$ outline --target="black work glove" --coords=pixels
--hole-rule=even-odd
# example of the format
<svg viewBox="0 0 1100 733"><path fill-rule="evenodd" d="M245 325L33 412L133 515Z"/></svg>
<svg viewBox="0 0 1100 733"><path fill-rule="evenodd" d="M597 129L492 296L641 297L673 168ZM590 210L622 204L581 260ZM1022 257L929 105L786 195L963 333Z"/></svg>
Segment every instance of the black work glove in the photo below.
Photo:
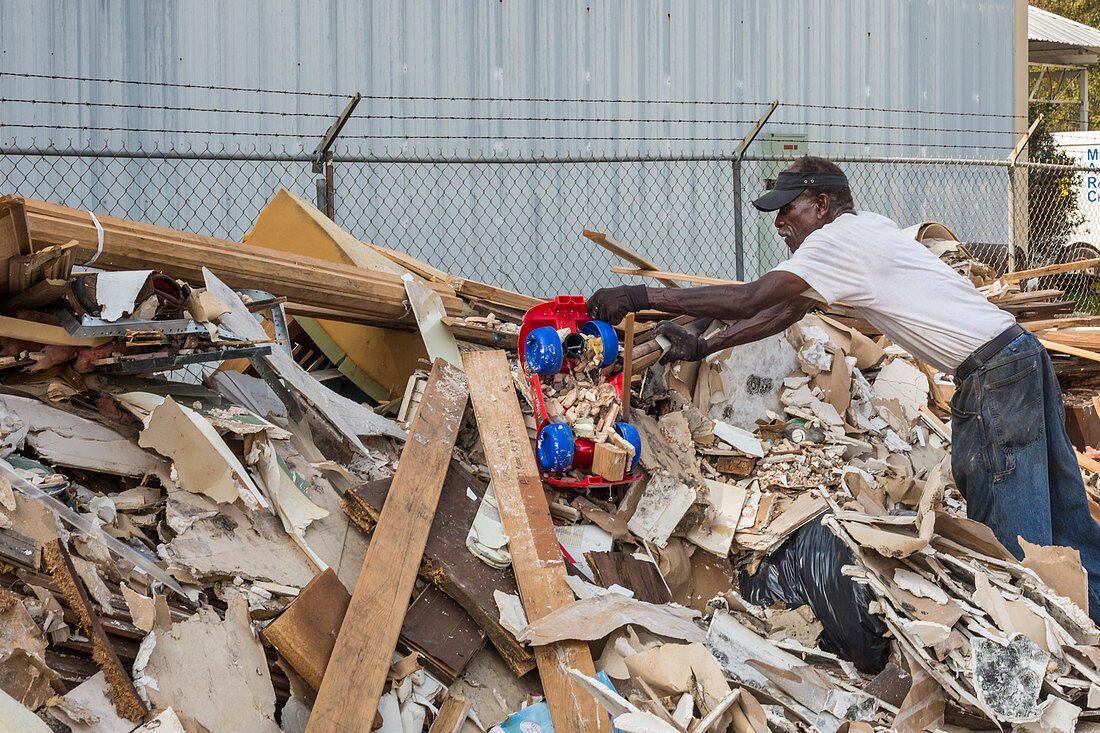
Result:
<svg viewBox="0 0 1100 733"><path fill-rule="evenodd" d="M598 289L587 301L587 312L591 318L604 321L613 325L617 324L630 312L636 312L649 307L649 303L646 286L642 285L635 285Z"/></svg>
<svg viewBox="0 0 1100 733"><path fill-rule="evenodd" d="M660 364L668 364L672 362L681 360L690 361L699 361L707 355L707 345L705 339L698 337L683 327L669 321L660 321L656 327L656 334L668 340L671 344L660 360Z"/></svg>

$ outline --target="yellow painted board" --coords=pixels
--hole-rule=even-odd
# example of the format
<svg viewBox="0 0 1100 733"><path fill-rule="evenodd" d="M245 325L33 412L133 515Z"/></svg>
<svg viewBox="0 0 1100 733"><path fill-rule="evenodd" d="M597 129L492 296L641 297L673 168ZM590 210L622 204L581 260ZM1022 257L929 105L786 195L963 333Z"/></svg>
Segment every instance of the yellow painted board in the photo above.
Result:
<svg viewBox="0 0 1100 733"><path fill-rule="evenodd" d="M326 356L355 384L374 399L389 399L402 393L409 377L427 355L422 341L417 333L328 320L298 318L299 322ZM285 190L280 190L260 214L254 227L243 239L244 243L291 253L310 256L363 268L401 275L409 271L343 230L307 201ZM317 330L321 329L328 338L321 337Z"/></svg>

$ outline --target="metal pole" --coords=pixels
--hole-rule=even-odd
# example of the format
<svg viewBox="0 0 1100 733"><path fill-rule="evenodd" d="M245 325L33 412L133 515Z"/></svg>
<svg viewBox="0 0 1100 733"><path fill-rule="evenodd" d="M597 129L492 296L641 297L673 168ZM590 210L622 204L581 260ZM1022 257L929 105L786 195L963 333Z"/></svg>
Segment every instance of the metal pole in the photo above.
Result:
<svg viewBox="0 0 1100 733"><path fill-rule="evenodd" d="M1083 68L1078 73L1079 97L1079 129L1086 132L1089 128L1089 68Z"/></svg>
<svg viewBox="0 0 1100 733"><path fill-rule="evenodd" d="M733 184L735 239L735 259L736 279L744 281L744 245L742 201L743 196L742 187L742 161L749 146L758 135L765 124L778 106L778 99L770 104L768 108L741 142L735 152L732 164L734 180Z"/></svg>
<svg viewBox="0 0 1100 733"><path fill-rule="evenodd" d="M326 206L325 211L326 215L330 220L334 220L335 206L334 173L332 160L333 156L332 151L326 151L325 156L325 171L326 193L325 200Z"/></svg>

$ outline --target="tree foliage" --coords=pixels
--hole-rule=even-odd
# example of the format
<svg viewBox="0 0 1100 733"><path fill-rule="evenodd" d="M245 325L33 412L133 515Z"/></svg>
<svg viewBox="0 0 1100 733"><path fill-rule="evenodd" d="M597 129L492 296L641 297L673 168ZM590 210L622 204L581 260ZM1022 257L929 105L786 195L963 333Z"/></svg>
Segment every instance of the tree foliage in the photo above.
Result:
<svg viewBox="0 0 1100 733"><path fill-rule="evenodd" d="M1078 191L1080 184L1080 176L1078 172L1040 168L1030 168L1028 174L1029 234L1032 252L1038 250L1052 252L1059 246L1067 242L1071 234L1082 222L1082 216L1078 210ZM1073 165L1077 162L1056 145L1051 133L1047 115L1058 105L1032 105L1029 111L1029 124L1040 114L1045 115L1029 141L1029 159L1034 161L1064 165Z"/></svg>
<svg viewBox="0 0 1100 733"><path fill-rule="evenodd" d="M1030 5L1046 10L1095 28L1100 28L1100 3L1095 0L1030 0ZM1051 105L1058 108L1050 110L1045 121L1051 131L1069 131L1079 129L1078 108L1073 105ZM1100 63L1089 68L1089 129L1100 129Z"/></svg>

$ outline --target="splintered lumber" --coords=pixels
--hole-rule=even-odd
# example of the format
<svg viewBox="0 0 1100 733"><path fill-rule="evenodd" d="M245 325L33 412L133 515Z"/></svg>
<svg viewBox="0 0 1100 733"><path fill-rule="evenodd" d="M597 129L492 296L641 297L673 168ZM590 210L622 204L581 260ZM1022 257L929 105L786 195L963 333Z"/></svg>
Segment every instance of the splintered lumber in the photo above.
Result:
<svg viewBox="0 0 1100 733"><path fill-rule="evenodd" d="M354 730L375 715L415 582L415 578L459 429L468 394L466 379L460 370L438 359L433 365L425 393L410 428L387 499L374 532L355 589L307 727L309 733Z"/></svg>
<svg viewBox="0 0 1100 733"><path fill-rule="evenodd" d="M471 707L470 703L451 697L444 701L437 716L428 733L456 733L460 731L469 713Z"/></svg>
<svg viewBox="0 0 1100 733"><path fill-rule="evenodd" d="M1050 265L1009 273L999 278L1006 283L1013 283L1028 279L1050 275L1079 271L1100 265L1100 258L1094 258Z"/></svg>
<svg viewBox="0 0 1100 733"><path fill-rule="evenodd" d="M603 233L585 229L581 232L587 238L626 261L644 270L655 271L660 270L659 266L653 261L638 253L627 246ZM657 276L658 281L669 287L680 287L679 283L672 279L662 276Z"/></svg>
<svg viewBox="0 0 1100 733"><path fill-rule="evenodd" d="M110 688L109 696L120 716L132 721L139 721L148 711L133 685L126 668L109 641L102 622L97 614L69 555L62 542L59 538L43 547L43 556L48 569L64 596L68 605L77 614L77 623L91 640L93 659L103 671Z"/></svg>
<svg viewBox="0 0 1100 733"><path fill-rule="evenodd" d="M503 350L468 352L463 357L470 384L471 398L510 549L521 599L528 618L532 623L574 600L566 580L566 570L507 361ZM535 648L535 657L554 728L559 733L610 732L610 725L606 713L570 676L570 668L595 677L594 666L588 646L581 641L567 640Z"/></svg>
<svg viewBox="0 0 1100 733"><path fill-rule="evenodd" d="M30 254L51 246L76 241L72 251L76 263L86 263L95 256L95 267L109 270L152 269L196 285L202 285L202 267L213 267L231 287L262 290L286 297L295 303L397 320L411 319L405 306L405 289L399 274L367 270L317 258L243 245L237 242L96 214L103 231L101 252L98 231L89 212L15 196L0 197L0 299L9 296L9 257ZM442 296L449 316L462 314L462 302L448 285L435 282L429 286Z"/></svg>
<svg viewBox="0 0 1100 733"><path fill-rule="evenodd" d="M424 550L419 572L420 576L454 599L485 632L512 672L520 678L536 666L531 650L516 640L513 634L499 624L499 610L493 591L514 595L519 591L511 567L501 569L495 568L477 558L467 549L466 538L485 491L485 485L455 462L451 462ZM368 534L372 532L389 494L392 479L382 479L358 485L348 490L341 500L341 506L352 521Z"/></svg>

